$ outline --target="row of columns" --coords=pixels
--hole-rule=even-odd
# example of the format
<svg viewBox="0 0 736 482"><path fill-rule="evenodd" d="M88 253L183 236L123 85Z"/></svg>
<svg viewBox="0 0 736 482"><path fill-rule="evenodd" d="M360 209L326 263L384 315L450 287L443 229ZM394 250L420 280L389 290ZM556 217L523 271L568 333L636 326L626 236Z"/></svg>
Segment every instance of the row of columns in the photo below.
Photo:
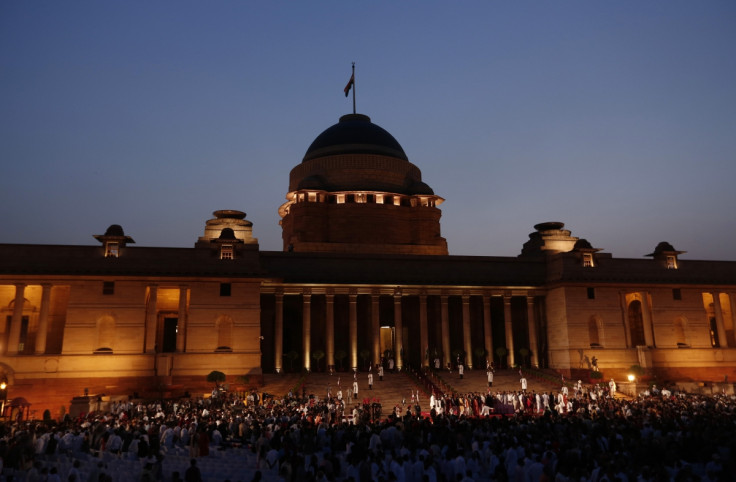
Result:
<svg viewBox="0 0 736 482"><path fill-rule="evenodd" d="M21 351L20 343L26 284L17 283L14 301L14 305L8 338L7 355L18 355ZM39 311L39 322L36 336L34 354L41 354L46 352L52 284L42 284L41 304ZM150 285L146 302L145 329L145 344L144 349L146 353L154 352L155 348L157 328L157 285ZM187 298L188 290L187 286L181 286L179 299L178 318L177 351L182 353L185 349L185 340L187 316Z"/></svg>
<svg viewBox="0 0 736 482"><path fill-rule="evenodd" d="M16 291L8 341L7 355L16 355L21 352L20 341L21 333L26 284L20 283L15 284ZM46 350L51 289L52 284L42 284L42 291L41 304L39 314L39 324L34 353L36 354L43 354Z"/></svg>
<svg viewBox="0 0 736 482"><path fill-rule="evenodd" d="M645 345L651 347L656 347L656 341L654 338L654 326L651 309L651 296L649 292L637 292L641 298L642 310L642 320ZM719 346L724 348L729 346L725 326L723 311L720 299L720 292L714 291L708 293L713 297L713 302ZM625 333L627 346L632 347L631 330L630 321L628 315L628 305L626 297L629 292L621 291L621 307L624 320ZM731 310L732 325L736 330L736 293L727 293Z"/></svg>
<svg viewBox="0 0 736 482"><path fill-rule="evenodd" d="M302 291L302 335L303 365L306 370L311 370L311 289L305 287ZM275 294L274 365L277 372L283 371L283 292L278 290ZM397 369L401 369L404 365L403 350L402 291L397 289L393 294L394 306L394 325L395 333L393 350ZM349 361L351 368L356 369L358 365L357 314L357 291L352 291L348 294L349 308L348 334L349 342ZM328 290L325 295L326 301L326 359L328 367L335 365L334 328L334 291ZM371 356L374 364L379 362L381 356L380 347L379 293L373 292L371 296ZM449 295L441 295L441 308L440 315L443 361L446 366L450 361ZM468 367L472 369L473 360L470 318L470 295L464 294L462 299L463 348L467 356ZM538 344L534 308L534 296L527 296L528 331L532 366L539 366L537 349ZM513 367L515 360L513 347L514 343L511 316L511 295L503 295L506 342L508 349L508 363ZM419 340L421 348L428 350L427 294L419 294ZM490 296L484 296L483 317L484 347L489 356L493 357L493 345L490 309ZM429 365L428 352L422 361L425 366Z"/></svg>
<svg viewBox="0 0 736 482"><path fill-rule="evenodd" d="M725 328L723 312L720 300L720 296L718 292L712 292L711 294L713 298L715 318L718 337L719 347L729 347ZM732 294L729 294L729 298L731 309L732 321L732 325L736 330L736 314L734 308L734 303L736 300L736 295Z"/></svg>

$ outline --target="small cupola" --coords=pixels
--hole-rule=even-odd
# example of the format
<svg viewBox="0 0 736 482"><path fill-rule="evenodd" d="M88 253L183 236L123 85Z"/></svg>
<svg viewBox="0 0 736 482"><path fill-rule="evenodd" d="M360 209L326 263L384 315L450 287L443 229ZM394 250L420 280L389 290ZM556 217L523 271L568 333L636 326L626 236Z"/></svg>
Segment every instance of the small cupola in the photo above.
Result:
<svg viewBox="0 0 736 482"><path fill-rule="evenodd" d="M686 253L686 251L677 251L670 243L664 241L659 243L658 244L653 253L648 254L645 256L653 257L655 261L659 262L660 264L668 269L678 269L679 265L678 255Z"/></svg>
<svg viewBox="0 0 736 482"><path fill-rule="evenodd" d="M115 258L119 257L122 249L128 244L134 244L135 242L130 236L126 236L123 229L120 225L114 224L108 227L104 235L94 235L95 238L103 244L105 257L111 257Z"/></svg>
<svg viewBox="0 0 736 482"><path fill-rule="evenodd" d="M577 253L579 256L583 267L593 267L597 266L597 261L595 258L595 253L602 250L602 249L593 248L589 241L587 239L581 238L574 244L573 252Z"/></svg>
<svg viewBox="0 0 736 482"><path fill-rule="evenodd" d="M211 245L215 247L218 253L220 259L235 259L236 257L237 248L241 245L243 245L243 241L237 238L232 228L223 228L219 237L210 241Z"/></svg>

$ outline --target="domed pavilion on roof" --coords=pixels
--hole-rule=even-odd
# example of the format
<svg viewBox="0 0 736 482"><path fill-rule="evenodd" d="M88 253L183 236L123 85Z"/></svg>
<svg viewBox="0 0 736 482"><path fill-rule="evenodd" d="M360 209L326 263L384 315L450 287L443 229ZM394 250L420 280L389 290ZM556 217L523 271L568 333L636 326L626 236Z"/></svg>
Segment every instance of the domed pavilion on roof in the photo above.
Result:
<svg viewBox="0 0 736 482"><path fill-rule="evenodd" d="M444 201L421 178L421 171L409 161L401 146L392 135L362 114L349 114L341 117L338 123L323 131L309 147L301 163L292 169L285 203L278 209L281 219L283 246L285 251L441 255L448 255L447 244L440 231L441 210L436 207Z"/></svg>

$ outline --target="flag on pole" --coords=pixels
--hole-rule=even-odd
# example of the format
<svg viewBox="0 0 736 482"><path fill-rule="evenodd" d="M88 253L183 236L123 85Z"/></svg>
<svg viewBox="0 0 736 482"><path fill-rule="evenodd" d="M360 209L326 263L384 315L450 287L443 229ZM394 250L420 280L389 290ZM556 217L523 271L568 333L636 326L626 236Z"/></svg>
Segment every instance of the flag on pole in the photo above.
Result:
<svg viewBox="0 0 736 482"><path fill-rule="evenodd" d="M354 83L354 74L353 72L349 81L345 87L344 90L345 97L347 97L351 88L353 87Z"/></svg>

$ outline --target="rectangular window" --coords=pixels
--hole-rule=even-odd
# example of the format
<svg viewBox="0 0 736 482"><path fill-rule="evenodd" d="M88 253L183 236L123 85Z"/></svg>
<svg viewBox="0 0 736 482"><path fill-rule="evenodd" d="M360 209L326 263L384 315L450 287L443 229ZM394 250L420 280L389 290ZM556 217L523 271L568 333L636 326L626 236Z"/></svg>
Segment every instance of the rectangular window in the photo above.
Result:
<svg viewBox="0 0 736 482"><path fill-rule="evenodd" d="M666 258L666 264L668 269L677 269L676 258L675 256L669 256L669 254Z"/></svg>
<svg viewBox="0 0 736 482"><path fill-rule="evenodd" d="M115 288L115 283L112 281L107 281L103 282L103 292L102 290L103 295L110 295L114 294Z"/></svg>
<svg viewBox="0 0 736 482"><path fill-rule="evenodd" d="M673 300L682 300L681 288L675 288L672 290Z"/></svg>
<svg viewBox="0 0 736 482"><path fill-rule="evenodd" d="M221 283L220 286L220 296L231 296L231 283Z"/></svg>
<svg viewBox="0 0 736 482"><path fill-rule="evenodd" d="M595 288L591 287L588 287L587 290L587 298L590 299L595 299Z"/></svg>
<svg viewBox="0 0 736 482"><path fill-rule="evenodd" d="M234 252L233 245L222 245L221 248L221 259L233 259L234 257Z"/></svg>
<svg viewBox="0 0 736 482"><path fill-rule="evenodd" d="M593 267L593 257L591 253L584 253L583 256L583 266L586 267Z"/></svg>
<svg viewBox="0 0 736 482"><path fill-rule="evenodd" d="M106 257L115 257L115 258L119 257L119 243L117 242L107 242L105 246L106 247L105 256Z"/></svg>

